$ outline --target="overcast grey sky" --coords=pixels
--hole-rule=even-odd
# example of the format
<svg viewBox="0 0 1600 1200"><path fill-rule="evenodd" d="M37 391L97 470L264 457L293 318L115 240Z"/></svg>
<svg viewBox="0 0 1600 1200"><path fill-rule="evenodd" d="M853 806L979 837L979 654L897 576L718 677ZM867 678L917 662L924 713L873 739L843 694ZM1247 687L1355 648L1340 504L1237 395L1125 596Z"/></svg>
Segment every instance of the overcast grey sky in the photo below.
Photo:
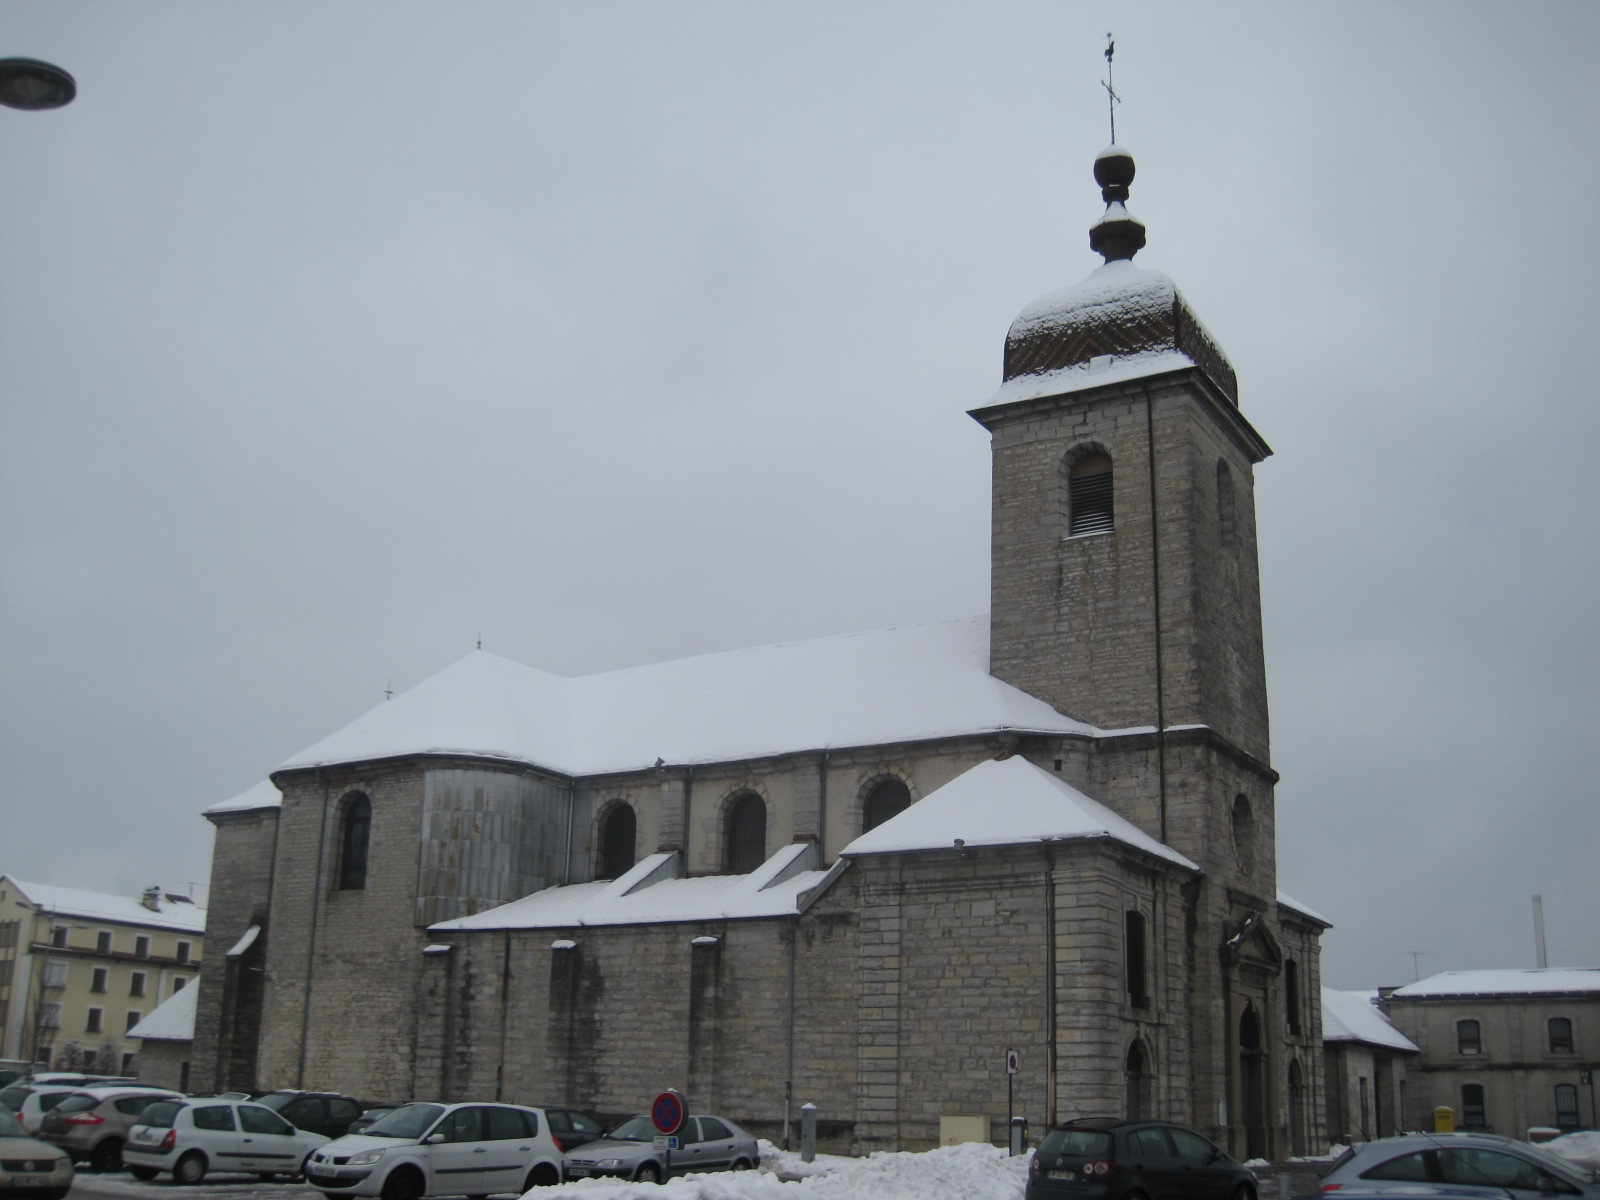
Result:
<svg viewBox="0 0 1600 1200"><path fill-rule="evenodd" d="M1553 964L1600 966L1600 800L1590 750L1599 724L1595 385L1600 6L1589 3L834 3L8 0L0 11L0 53L57 61L78 77L80 98L58 113L0 112L0 386L5 432L0 477L0 728L5 814L0 870L47 882L122 892L207 879L212 829L198 812L255 784L279 762L474 646L569 675L747 645L973 614L987 607L988 440L966 414L997 387L1005 327L1024 304L1094 268L1085 233L1101 209L1089 162L1107 140L1101 44L1117 32L1118 135L1140 164L1130 207L1150 228L1140 264L1170 273L1239 369L1243 410L1277 451L1257 473L1278 804L1280 886L1336 923L1325 944L1325 981L1353 989L1446 969L1534 964L1530 896L1544 894Z"/></svg>

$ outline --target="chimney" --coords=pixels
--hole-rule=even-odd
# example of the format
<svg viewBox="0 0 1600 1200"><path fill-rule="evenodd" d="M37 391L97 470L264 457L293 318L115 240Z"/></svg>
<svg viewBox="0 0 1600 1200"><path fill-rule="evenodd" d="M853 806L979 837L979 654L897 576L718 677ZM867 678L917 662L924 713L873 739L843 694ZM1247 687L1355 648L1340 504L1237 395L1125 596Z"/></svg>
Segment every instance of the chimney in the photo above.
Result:
<svg viewBox="0 0 1600 1200"><path fill-rule="evenodd" d="M153 912L160 912L161 890L159 886L152 886L145 889L141 901L144 907Z"/></svg>

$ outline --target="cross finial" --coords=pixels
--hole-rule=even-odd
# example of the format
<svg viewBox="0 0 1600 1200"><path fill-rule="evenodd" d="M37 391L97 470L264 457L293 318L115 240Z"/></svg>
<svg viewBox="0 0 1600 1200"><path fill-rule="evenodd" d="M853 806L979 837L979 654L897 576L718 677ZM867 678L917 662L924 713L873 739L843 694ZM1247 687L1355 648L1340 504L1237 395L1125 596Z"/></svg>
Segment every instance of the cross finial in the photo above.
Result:
<svg viewBox="0 0 1600 1200"><path fill-rule="evenodd" d="M1110 138L1111 144L1115 145L1116 141L1115 128L1115 104L1120 103L1121 99L1114 90L1112 70L1112 66L1115 48L1113 34L1109 31L1106 36L1106 47L1103 53L1107 63L1107 78L1101 82L1108 95L1108 109L1110 121Z"/></svg>

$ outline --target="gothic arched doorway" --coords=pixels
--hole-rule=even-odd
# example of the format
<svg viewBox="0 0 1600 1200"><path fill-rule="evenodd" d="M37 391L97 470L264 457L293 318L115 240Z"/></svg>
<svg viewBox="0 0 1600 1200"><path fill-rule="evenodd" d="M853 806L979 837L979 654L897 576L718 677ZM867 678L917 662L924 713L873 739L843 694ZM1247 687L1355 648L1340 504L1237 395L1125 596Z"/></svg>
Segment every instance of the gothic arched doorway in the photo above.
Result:
<svg viewBox="0 0 1600 1200"><path fill-rule="evenodd" d="M1240 1019L1238 1037L1240 1064L1240 1120L1245 1132L1245 1156L1248 1160L1267 1156L1265 1076L1261 1024L1253 1007L1247 1007Z"/></svg>
<svg viewBox="0 0 1600 1200"><path fill-rule="evenodd" d="M1154 1117L1153 1094L1153 1074L1149 1055L1142 1040L1136 1038L1128 1049L1125 1065L1127 1119L1132 1120L1148 1119Z"/></svg>

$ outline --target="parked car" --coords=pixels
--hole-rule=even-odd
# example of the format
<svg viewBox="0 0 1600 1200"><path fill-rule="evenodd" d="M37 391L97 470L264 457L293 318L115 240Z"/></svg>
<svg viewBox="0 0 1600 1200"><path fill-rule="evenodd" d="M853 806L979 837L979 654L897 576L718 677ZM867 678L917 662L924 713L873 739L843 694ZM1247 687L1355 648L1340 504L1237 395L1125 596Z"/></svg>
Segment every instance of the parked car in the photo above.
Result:
<svg viewBox="0 0 1600 1200"><path fill-rule="evenodd" d="M424 1197L476 1195L526 1191L534 1187L556 1184L561 1181L562 1159L542 1110L514 1105L467 1103L412 1103L400 1107L359 1133L346 1136L317 1149L306 1164L306 1181L332 1196L381 1196L383 1200L420 1200Z"/></svg>
<svg viewBox="0 0 1600 1200"><path fill-rule="evenodd" d="M169 1089L128 1085L84 1088L74 1091L43 1116L38 1133L39 1138L67 1151L75 1163L88 1163L93 1171L100 1173L121 1170L121 1153L129 1130L147 1105L158 1100L182 1100L181 1095Z"/></svg>
<svg viewBox="0 0 1600 1200"><path fill-rule="evenodd" d="M44 1115L85 1084L76 1082L70 1083L34 1083L20 1081L0 1091L0 1107L5 1107L15 1114L31 1136L37 1133Z"/></svg>
<svg viewBox="0 0 1600 1200"><path fill-rule="evenodd" d="M364 1105L353 1098L339 1093L281 1090L259 1095L255 1102L278 1112L298 1128L321 1134L331 1140L341 1137L350 1131L350 1126L361 1114Z"/></svg>
<svg viewBox="0 0 1600 1200"><path fill-rule="evenodd" d="M175 1183L197 1184L210 1172L254 1173L266 1180L301 1174L306 1157L329 1140L324 1136L297 1128L274 1111L252 1102L210 1098L158 1101L146 1107L132 1127L123 1149L123 1159L136 1179L149 1181L162 1172L171 1172Z"/></svg>
<svg viewBox="0 0 1600 1200"><path fill-rule="evenodd" d="M565 1153L601 1138L605 1132L603 1123L592 1114L576 1109L542 1106L558 1149Z"/></svg>
<svg viewBox="0 0 1600 1200"><path fill-rule="evenodd" d="M1349 1149L1337 1159L1322 1180L1322 1192L1339 1198L1346 1188L1366 1187L1376 1182L1442 1183L1502 1189L1504 1194L1526 1200L1557 1195L1600 1198L1600 1185L1593 1173L1533 1145L1498 1135L1478 1133L1444 1134L1413 1134L1380 1139Z"/></svg>
<svg viewBox="0 0 1600 1200"><path fill-rule="evenodd" d="M1364 1181L1339 1189L1337 1195L1348 1200L1507 1200L1508 1192L1499 1187L1459 1185L1441 1183Z"/></svg>
<svg viewBox="0 0 1600 1200"><path fill-rule="evenodd" d="M656 1131L650 1117L638 1116L626 1120L602 1138L592 1141L566 1156L565 1174L568 1178L615 1177L644 1182L661 1182L670 1177L695 1172L753 1169L761 1160L755 1138L730 1120L714 1116L689 1117L678 1135L679 1147L668 1151L655 1148Z"/></svg>
<svg viewBox="0 0 1600 1200"><path fill-rule="evenodd" d="M10 1109L0 1109L0 1195L33 1198L37 1200L61 1200L70 1190L74 1176L71 1158L58 1148L31 1137Z"/></svg>
<svg viewBox="0 0 1600 1200"><path fill-rule="evenodd" d="M1030 1160L1024 1200L1088 1197L1112 1200L1135 1196L1156 1200L1198 1200L1207 1196L1223 1200L1254 1200L1258 1186L1252 1171L1198 1133L1171 1122L1109 1118L1086 1118L1059 1123L1047 1133Z"/></svg>

